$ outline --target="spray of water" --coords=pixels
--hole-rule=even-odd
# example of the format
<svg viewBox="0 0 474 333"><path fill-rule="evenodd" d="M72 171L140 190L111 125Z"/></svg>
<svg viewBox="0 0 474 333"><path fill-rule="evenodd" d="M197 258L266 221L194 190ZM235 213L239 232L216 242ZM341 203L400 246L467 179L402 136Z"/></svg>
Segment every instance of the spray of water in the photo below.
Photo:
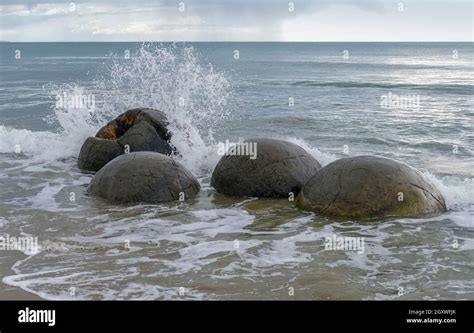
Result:
<svg viewBox="0 0 474 333"><path fill-rule="evenodd" d="M128 109L139 107L149 107L159 109L165 113L169 122L169 129L173 134L171 143L176 147L180 154L177 158L192 171L199 173L209 171L215 162L216 150L213 146L213 131L230 113L227 107L230 91L230 85L224 74L216 72L211 65L202 65L193 47L174 44L163 45L151 44L143 44L127 58L116 56L112 57L109 67L109 72L102 78L95 81L89 89L75 85L66 85L52 89L52 95L57 96L65 95L94 94L96 103L94 111L83 108L65 107L55 105L53 115L49 120L59 124L70 145L77 148L86 137L92 135L103 124Z"/></svg>
<svg viewBox="0 0 474 333"><path fill-rule="evenodd" d="M229 83L222 73L216 73L210 65L204 67L200 63L193 48L174 44L165 47L149 44L145 44L129 59L116 60L112 66L111 81L103 81L111 84L105 97L106 105L110 106L118 102L114 108L122 110L138 106L145 106L155 108L165 112L170 123L169 128L173 132L172 143L181 154L182 162L189 168L196 172L201 168L207 168L205 157L212 153L210 147L213 142L212 131L220 122L228 116L227 102L229 95Z"/></svg>

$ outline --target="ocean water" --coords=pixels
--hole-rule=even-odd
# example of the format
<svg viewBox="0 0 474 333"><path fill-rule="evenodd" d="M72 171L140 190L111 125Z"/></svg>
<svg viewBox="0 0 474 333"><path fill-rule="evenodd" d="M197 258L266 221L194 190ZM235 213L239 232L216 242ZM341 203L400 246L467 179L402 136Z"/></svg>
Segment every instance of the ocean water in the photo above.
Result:
<svg viewBox="0 0 474 333"><path fill-rule="evenodd" d="M474 97L474 46L470 43L167 43L0 43L0 235L38 237L40 252L24 251L26 257L13 265L11 273L0 272L4 284L16 286L47 299L474 299ZM219 158L216 144L226 140L235 141L255 137L285 138L302 146L324 165L338 158L367 154L379 155L401 160L421 170L442 191L450 211L437 217L369 222L332 220L296 209L290 201L251 198L233 199L217 194L210 185L210 175ZM110 119L133 107L153 107L163 110L171 121L173 143L182 154L179 160L197 176L203 188L197 198L181 203L154 205L111 205L84 195L93 175L79 171L75 162L82 142ZM324 238L336 236L364 237L364 252L325 250ZM83 96L94 102L87 107L57 104L58 96ZM396 98L410 103L395 105Z"/></svg>

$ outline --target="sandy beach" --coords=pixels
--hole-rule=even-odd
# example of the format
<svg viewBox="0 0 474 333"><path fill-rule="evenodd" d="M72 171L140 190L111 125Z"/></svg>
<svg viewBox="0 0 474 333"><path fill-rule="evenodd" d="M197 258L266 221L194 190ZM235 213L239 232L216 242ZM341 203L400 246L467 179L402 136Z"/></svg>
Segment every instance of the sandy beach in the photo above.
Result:
<svg viewBox="0 0 474 333"><path fill-rule="evenodd" d="M9 286L0 281L0 300L42 300L42 298L34 294L25 291L20 288ZM19 251L2 251L0 254L0 274L2 278L14 274L11 268L14 263L25 258L25 255Z"/></svg>

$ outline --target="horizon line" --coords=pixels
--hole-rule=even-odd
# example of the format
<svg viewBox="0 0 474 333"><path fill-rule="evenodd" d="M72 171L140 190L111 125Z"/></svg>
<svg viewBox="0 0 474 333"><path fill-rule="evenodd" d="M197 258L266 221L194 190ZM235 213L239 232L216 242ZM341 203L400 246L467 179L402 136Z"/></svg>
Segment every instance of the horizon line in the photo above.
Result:
<svg viewBox="0 0 474 333"><path fill-rule="evenodd" d="M210 41L203 40L191 41L178 40L174 41L164 40L152 41L154 40L146 41L112 41L108 40L104 41L6 41L0 40L0 43L474 43L474 40L461 40L455 41L437 40L429 41L431 40L408 41L401 40L391 41L382 40L370 41L363 41L365 40L357 41L306 41L274 41L270 40L266 41L265 40L259 41L254 40L242 41L228 41L224 40Z"/></svg>

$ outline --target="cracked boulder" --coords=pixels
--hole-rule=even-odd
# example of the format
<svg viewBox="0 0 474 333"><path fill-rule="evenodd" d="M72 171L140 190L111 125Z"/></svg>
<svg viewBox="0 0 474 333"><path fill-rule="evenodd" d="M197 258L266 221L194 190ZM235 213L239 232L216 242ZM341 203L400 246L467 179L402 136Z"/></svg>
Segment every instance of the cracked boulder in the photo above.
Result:
<svg viewBox="0 0 474 333"><path fill-rule="evenodd" d="M78 165L80 169L90 171L96 171L103 167L107 163L116 157L123 154L123 148L117 141L113 140L109 140L93 137L87 138L82 147L78 159Z"/></svg>
<svg viewBox="0 0 474 333"><path fill-rule="evenodd" d="M78 161L78 167L83 170L92 171L97 171L114 158L126 152L149 151L170 155L174 152L170 144L171 134L167 128L168 124L164 113L158 110L146 108L138 108L127 111L116 118L100 129L95 137L89 137L84 143L79 154Z"/></svg>
<svg viewBox="0 0 474 333"><path fill-rule="evenodd" d="M344 158L331 163L320 170L305 184L297 198L296 203L298 207L326 216L338 218L367 219L379 219L393 217L419 217L433 215L446 212L446 206L444 198L437 188L417 170L405 164L386 158L371 156L357 156L359 157Z"/></svg>
<svg viewBox="0 0 474 333"><path fill-rule="evenodd" d="M105 165L102 169L98 171L88 187L87 193L92 196L101 198L112 203L156 203L183 200L194 197L199 191L200 187L199 183L193 175L180 164L169 157L162 154L151 152L134 152L136 153L124 154L114 159Z"/></svg>
<svg viewBox="0 0 474 333"><path fill-rule="evenodd" d="M286 141L270 139L249 139L229 149L218 163L212 175L211 184L218 192L229 196L274 197L288 198L290 191L297 195L301 188L321 167L318 161L302 148L295 144Z"/></svg>

